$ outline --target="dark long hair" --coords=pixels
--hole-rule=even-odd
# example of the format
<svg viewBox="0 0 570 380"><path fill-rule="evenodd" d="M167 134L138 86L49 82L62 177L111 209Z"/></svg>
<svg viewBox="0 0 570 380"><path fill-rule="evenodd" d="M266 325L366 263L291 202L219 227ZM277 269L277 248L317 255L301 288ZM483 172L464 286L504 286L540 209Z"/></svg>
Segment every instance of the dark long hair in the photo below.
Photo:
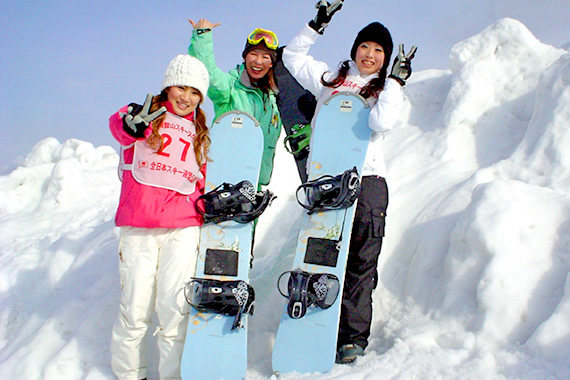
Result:
<svg viewBox="0 0 570 380"><path fill-rule="evenodd" d="M385 56L385 60L381 68L378 72L378 77L372 79L360 90L359 94L366 99L372 96L377 96L378 93L383 90L387 74L387 69L388 65ZM339 64L339 69L337 75L329 81L325 80L326 71L321 78L321 83L327 87L338 88L344 83L348 74L350 68L349 64L350 60L345 60Z"/></svg>

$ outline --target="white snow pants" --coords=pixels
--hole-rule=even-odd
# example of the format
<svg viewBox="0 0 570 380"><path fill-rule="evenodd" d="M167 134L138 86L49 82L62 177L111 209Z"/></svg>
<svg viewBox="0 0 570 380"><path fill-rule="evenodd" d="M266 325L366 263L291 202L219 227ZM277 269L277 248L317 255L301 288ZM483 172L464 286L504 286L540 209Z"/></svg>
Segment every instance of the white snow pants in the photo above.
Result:
<svg viewBox="0 0 570 380"><path fill-rule="evenodd" d="M152 322L152 315L156 311L158 319L158 328L159 374L161 380L172 379L180 379L180 367L189 316L189 307L184 295L184 284L194 275L198 250L200 226L176 229L152 229L128 227L121 227L119 270L122 290L119 317L113 327L111 344L112 368L118 379L135 380L146 378L148 372L147 353L144 337Z"/></svg>

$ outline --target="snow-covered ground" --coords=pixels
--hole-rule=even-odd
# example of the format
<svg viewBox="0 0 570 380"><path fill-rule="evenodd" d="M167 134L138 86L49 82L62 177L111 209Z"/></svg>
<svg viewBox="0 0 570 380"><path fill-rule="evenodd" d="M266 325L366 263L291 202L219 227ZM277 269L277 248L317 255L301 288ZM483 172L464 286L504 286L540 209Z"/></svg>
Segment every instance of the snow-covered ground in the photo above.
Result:
<svg viewBox="0 0 570 380"><path fill-rule="evenodd" d="M540 43L519 21L503 18L477 35L455 45L450 54L450 70L429 70L414 73L407 86L408 101L397 126L385 141L390 196L385 243L379 264L380 284L374 295L374 318L372 338L366 355L350 365L338 365L328 374L282 374L282 379L570 379L570 52ZM109 344L111 327L118 313L119 293L117 231L112 222L119 194L116 149L71 139L62 143L51 137L38 143L21 166L0 180L0 379L111 379ZM294 191L299 184L292 158L280 149L270 188L279 197L260 219L251 281L257 292L257 312L250 320L248 379L268 379L271 375L271 349L283 301L274 284L280 273L291 268L296 225L303 211L294 200ZM156 378L156 358L151 371Z"/></svg>

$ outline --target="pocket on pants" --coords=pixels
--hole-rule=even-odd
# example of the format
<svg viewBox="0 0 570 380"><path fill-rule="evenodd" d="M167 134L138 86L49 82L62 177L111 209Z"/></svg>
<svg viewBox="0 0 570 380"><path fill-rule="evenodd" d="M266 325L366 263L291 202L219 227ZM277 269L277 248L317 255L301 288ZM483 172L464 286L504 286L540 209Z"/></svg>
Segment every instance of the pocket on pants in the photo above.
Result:
<svg viewBox="0 0 570 380"><path fill-rule="evenodd" d="M383 212L379 210L372 210L371 213L372 230L371 232L373 237L384 237L385 235L385 222L386 216L385 212Z"/></svg>

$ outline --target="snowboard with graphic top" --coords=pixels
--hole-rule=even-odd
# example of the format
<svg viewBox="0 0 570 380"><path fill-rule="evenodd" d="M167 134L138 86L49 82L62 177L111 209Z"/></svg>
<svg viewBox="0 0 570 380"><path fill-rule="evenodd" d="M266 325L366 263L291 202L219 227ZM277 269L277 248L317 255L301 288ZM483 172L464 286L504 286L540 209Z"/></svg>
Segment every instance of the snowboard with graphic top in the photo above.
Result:
<svg viewBox="0 0 570 380"><path fill-rule="evenodd" d="M247 334L248 314L243 315L241 328L231 329L236 317L199 311L190 306L190 315L181 367L182 379L245 379L247 365ZM224 183L236 184L245 180L250 181L257 190L263 150L263 134L258 122L245 112L233 111L221 115L213 124L210 130L211 144L209 154L210 160L207 165L205 194ZM242 280L248 283L252 242L253 222L243 224L230 220L216 224L209 223L202 226L195 278L221 280Z"/></svg>
<svg viewBox="0 0 570 380"><path fill-rule="evenodd" d="M345 269L354 214L356 207L356 203L347 208L303 214L300 227L292 270L304 271L312 274L316 273L338 278L338 295L330 307L326 308L311 306L301 318L291 318L288 309L289 301L285 298L280 321L273 348L272 362L275 373L282 374L290 372L307 373L319 372L324 373L330 371L335 363L336 347ZM320 109L316 119L310 145L310 155L308 161L308 181L318 179L324 175L337 176L354 167L361 173L371 133L368 124L370 110L366 101L357 94L349 92L338 92L329 97ZM293 290L289 281L289 292Z"/></svg>

